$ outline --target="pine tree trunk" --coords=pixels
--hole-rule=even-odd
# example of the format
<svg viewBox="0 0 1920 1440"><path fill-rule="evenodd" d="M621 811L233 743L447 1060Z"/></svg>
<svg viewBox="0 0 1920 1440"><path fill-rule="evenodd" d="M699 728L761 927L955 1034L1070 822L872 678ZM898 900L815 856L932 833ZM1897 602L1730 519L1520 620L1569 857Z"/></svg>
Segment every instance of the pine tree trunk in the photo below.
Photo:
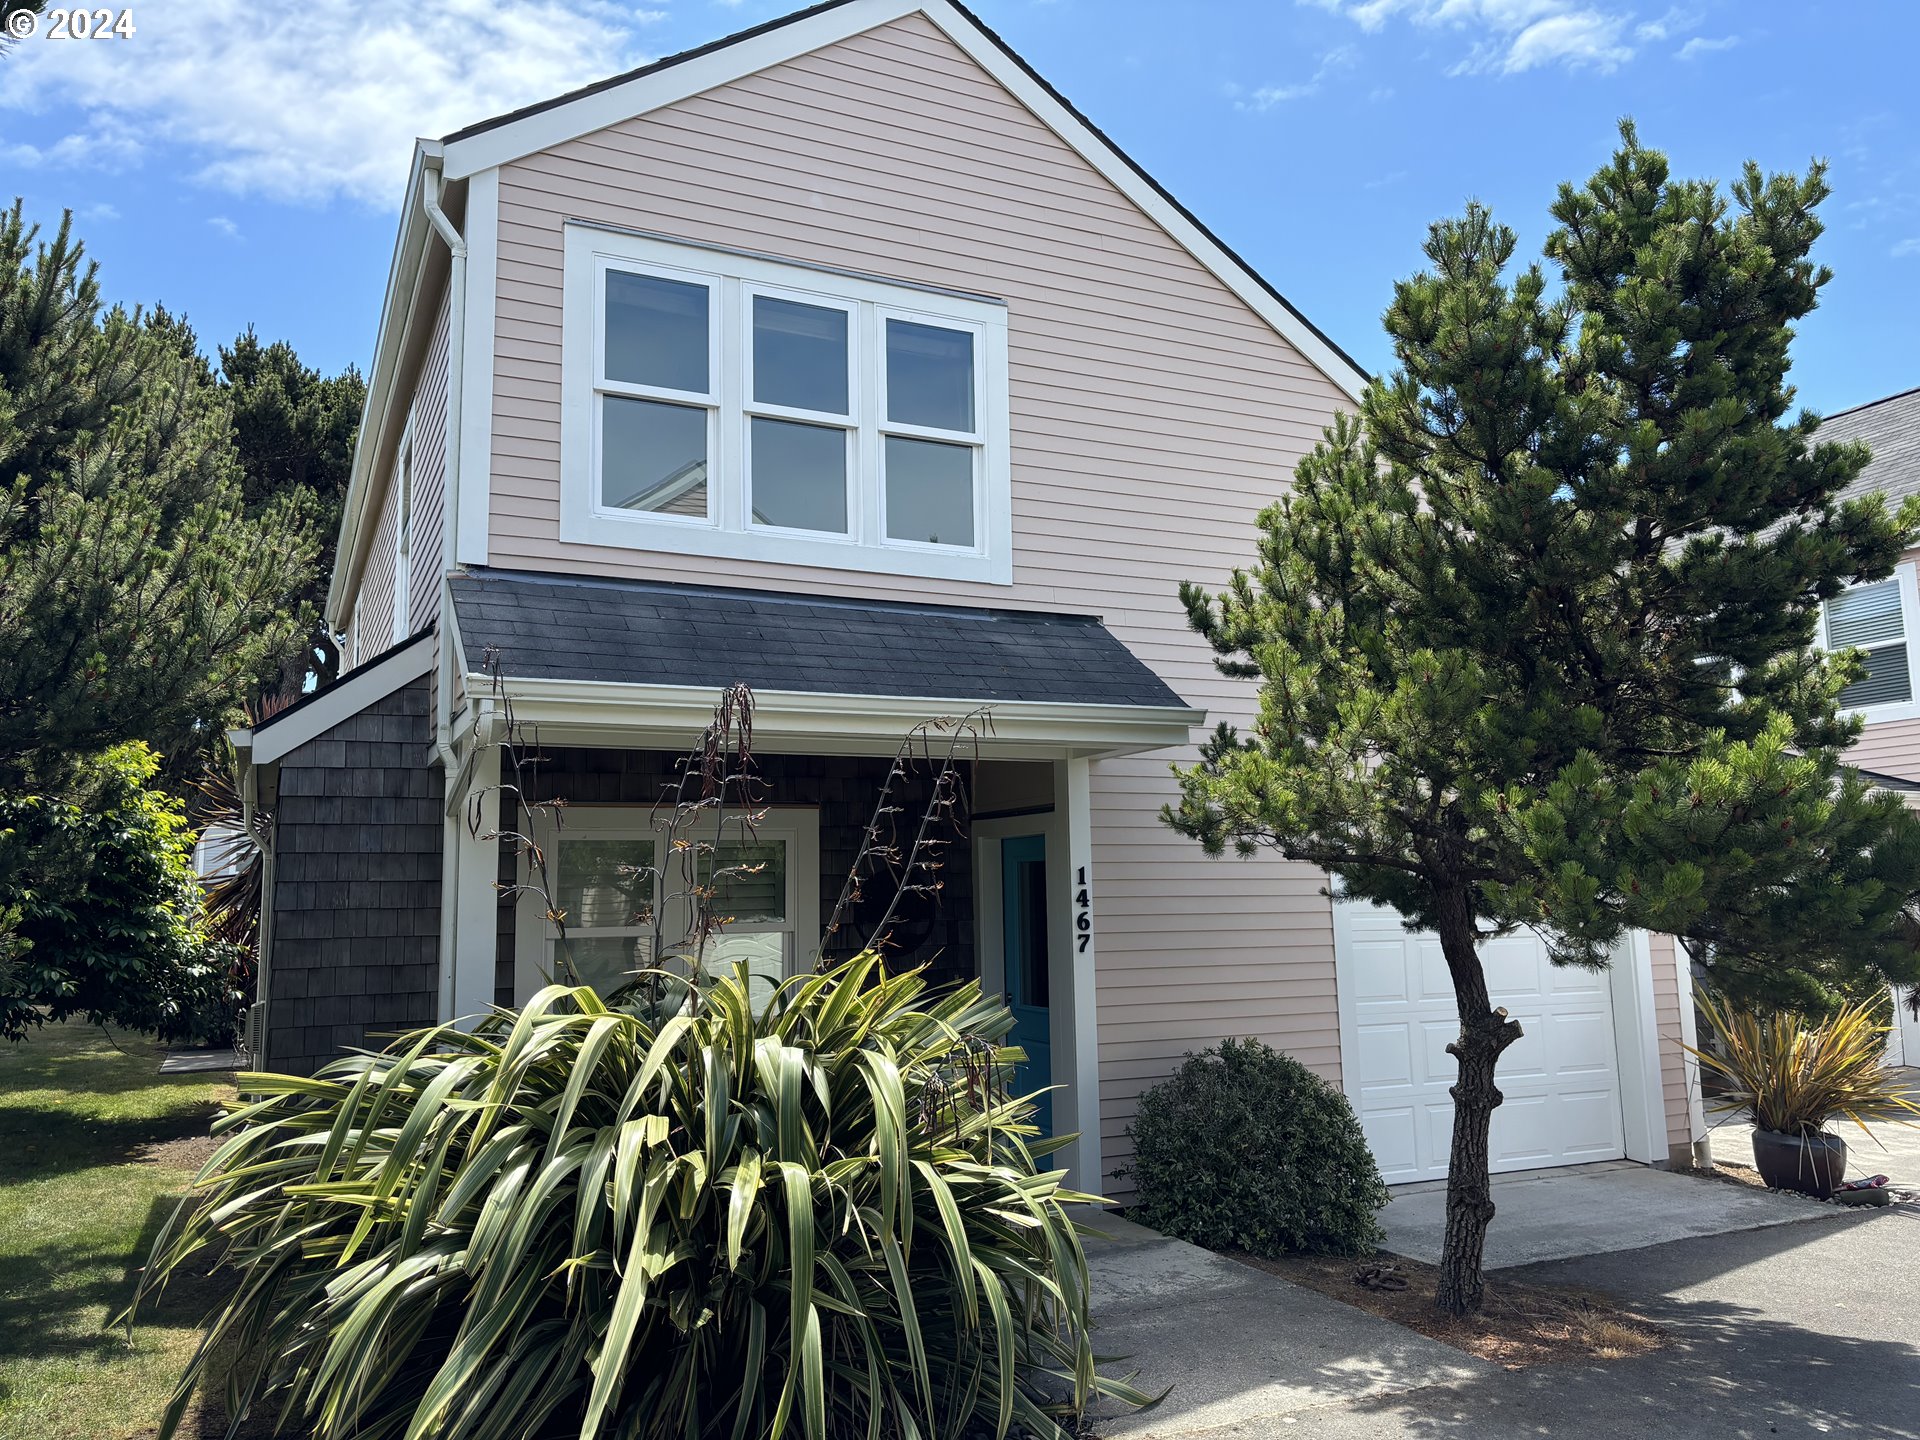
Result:
<svg viewBox="0 0 1920 1440"><path fill-rule="evenodd" d="M1454 988L1461 1027L1460 1036L1446 1047L1458 1063L1458 1078L1450 1093L1454 1101L1454 1120L1447 1187L1446 1226L1436 1300L1441 1309L1457 1316L1478 1311L1484 1298L1482 1264L1486 1231L1495 1211L1490 1188L1489 1139L1492 1115L1504 1098L1494 1083L1498 1056L1520 1036L1522 1028L1501 1009L1492 1009L1477 948L1477 929L1470 898L1463 892L1443 898L1439 907L1438 934Z"/></svg>

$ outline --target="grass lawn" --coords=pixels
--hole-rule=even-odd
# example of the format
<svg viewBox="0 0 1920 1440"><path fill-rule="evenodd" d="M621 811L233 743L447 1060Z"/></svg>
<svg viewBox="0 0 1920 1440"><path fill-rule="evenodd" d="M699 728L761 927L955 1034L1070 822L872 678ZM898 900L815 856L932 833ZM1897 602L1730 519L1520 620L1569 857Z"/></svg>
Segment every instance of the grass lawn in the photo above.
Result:
<svg viewBox="0 0 1920 1440"><path fill-rule="evenodd" d="M151 1433L194 1344L213 1291L206 1282L173 1287L162 1309L145 1316L130 1347L123 1332L106 1328L131 1295L135 1276L175 1197L212 1149L205 1135L218 1097L230 1092L221 1075L159 1076L160 1047L139 1038L73 1024L46 1026L17 1046L0 1040L0 1436L55 1440L126 1440Z"/></svg>

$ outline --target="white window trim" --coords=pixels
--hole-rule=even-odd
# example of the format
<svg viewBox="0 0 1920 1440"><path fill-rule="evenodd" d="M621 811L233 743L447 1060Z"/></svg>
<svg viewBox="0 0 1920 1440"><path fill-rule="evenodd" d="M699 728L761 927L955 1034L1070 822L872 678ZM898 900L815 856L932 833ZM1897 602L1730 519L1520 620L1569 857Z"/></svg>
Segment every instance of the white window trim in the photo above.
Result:
<svg viewBox="0 0 1920 1440"><path fill-rule="evenodd" d="M1903 561L1895 566L1892 578L1898 582L1903 627L1908 655L1910 683L1914 688L1914 698L1907 701L1848 708L1843 713L1858 716L1867 724L1920 719L1920 582L1913 562ZM1827 629L1827 606L1823 603L1820 610L1818 640L1821 649L1830 651Z"/></svg>
<svg viewBox="0 0 1920 1440"><path fill-rule="evenodd" d="M785 957L788 976L811 970L818 958L820 922L819 811L813 806L771 807L754 828L754 838L785 840L787 845L789 923L776 927L742 923L721 934L748 934L791 929L794 937ZM652 805L581 804L566 806L562 834L573 837L628 837L653 839L657 864L666 847L665 812ZM514 1004L521 1004L547 982L546 959L553 938L537 894L524 889L515 901ZM530 855L522 854L518 863L518 880L523 886L534 884ZM551 822L540 823L535 838L557 856ZM656 910L660 884L656 881ZM741 827L731 827L737 837Z"/></svg>
<svg viewBox="0 0 1920 1440"><path fill-rule="evenodd" d="M685 244L569 221L565 228L561 465L561 538L572 543L1005 585L1012 583L1012 526L1006 307L995 302L699 245ZM606 386L600 379L603 276L608 268L634 269L710 286L711 391L705 398L663 391L651 397L710 406L708 519L610 511L598 505L597 392L608 387L648 397L648 387ZM747 520L746 444L752 414L822 423L825 417L748 403L752 292L856 311L871 322L850 327L855 474L848 496L848 536L753 526ZM885 540L880 452L883 433L970 443L956 434L893 424L865 410L884 405L884 343L869 344L890 317L973 331L976 337L975 547L968 549Z"/></svg>
<svg viewBox="0 0 1920 1440"><path fill-rule="evenodd" d="M410 418L400 444L394 478L397 493L396 506L395 551L392 594L392 642L397 644L405 640L411 632L411 571L414 519L412 422Z"/></svg>

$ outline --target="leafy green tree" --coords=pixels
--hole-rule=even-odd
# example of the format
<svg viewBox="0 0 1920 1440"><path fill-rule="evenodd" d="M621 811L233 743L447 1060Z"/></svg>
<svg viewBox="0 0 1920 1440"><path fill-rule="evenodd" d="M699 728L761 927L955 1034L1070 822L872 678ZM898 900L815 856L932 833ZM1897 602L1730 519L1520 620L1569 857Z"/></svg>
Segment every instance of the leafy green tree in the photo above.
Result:
<svg viewBox="0 0 1920 1440"><path fill-rule="evenodd" d="M1749 164L1727 198L1713 182L1671 179L1666 160L1623 125L1620 150L1584 187L1561 186L1545 256L1559 271L1554 293L1540 265L1510 272L1516 237L1477 205L1430 230L1426 270L1398 284L1384 320L1398 364L1298 467L1293 492L1262 513L1256 563L1217 597L1183 585L1190 616L1226 673L1259 681L1258 717L1245 735L1223 725L1190 768L1166 819L1214 852L1271 850L1327 869L1348 897L1393 907L1438 937L1457 998L1455 1111L1439 1304L1458 1314L1480 1305L1496 1063L1521 1027L1491 1001L1476 941L1525 927L1541 933L1558 962L1601 967L1630 925L1746 948L1759 966L1858 942L1893 963L1903 901L1920 887L1913 815L1848 779L1839 755L1856 732L1836 703L1859 661L1812 649L1817 606L1850 582L1885 576L1920 528L1920 506L1836 498L1867 460L1863 448L1814 443L1815 417L1789 417L1788 341L1829 275L1811 260L1825 175L1765 175Z"/></svg>
<svg viewBox="0 0 1920 1440"><path fill-rule="evenodd" d="M71 235L71 217L44 243L17 203L0 217L0 789L20 789L28 775L138 737L172 749L216 728L236 703L276 673L310 622L299 601L315 574L314 505L305 493L282 494L247 513L227 398L204 383L204 362L183 352L178 322L101 306L95 268Z"/></svg>
<svg viewBox="0 0 1920 1440"><path fill-rule="evenodd" d="M173 1041L230 1041L245 985L243 951L207 934L201 890L191 864L194 836L177 801L151 786L160 762L153 749L134 741L82 762L66 778L69 795L0 793L0 909L16 916L11 953L0 965L0 1038L18 1040L45 1020L81 1015L92 1021L151 1031Z"/></svg>
<svg viewBox="0 0 1920 1440"><path fill-rule="evenodd" d="M338 676L341 640L326 623L322 612L365 393L364 381L355 366L330 377L302 364L293 348L283 340L267 346L250 328L221 350L219 376L232 408L234 435L242 468L245 509L250 516L263 517L290 495L310 507L321 550L308 582L294 599L313 617L283 675L281 691L297 694L309 676L321 684Z"/></svg>

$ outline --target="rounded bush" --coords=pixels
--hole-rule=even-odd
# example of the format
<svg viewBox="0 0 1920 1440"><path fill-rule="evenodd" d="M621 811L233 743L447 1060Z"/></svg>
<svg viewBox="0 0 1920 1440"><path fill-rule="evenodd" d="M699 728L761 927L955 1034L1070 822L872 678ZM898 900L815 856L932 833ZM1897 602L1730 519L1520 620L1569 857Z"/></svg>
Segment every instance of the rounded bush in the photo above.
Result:
<svg viewBox="0 0 1920 1440"><path fill-rule="evenodd" d="M1376 1215L1389 1198L1358 1121L1342 1093L1294 1060L1255 1040L1228 1040L1216 1049L1189 1056L1175 1075L1143 1096L1130 1131L1136 1153L1129 1171L1139 1193L1130 1217L1165 1234L1214 1249L1238 1249L1269 1257L1291 1252L1369 1254L1382 1239Z"/></svg>
<svg viewBox="0 0 1920 1440"><path fill-rule="evenodd" d="M1067 1436L1095 1393L1146 1398L1096 1374L1089 1342L1088 1275L1059 1174L1036 1165L1030 1109L1002 1084L1010 1015L971 985L932 995L919 973L887 975L869 954L825 974L793 979L756 1012L743 970L712 984L652 973L605 1000L591 989L554 986L469 1032L439 1026L304 1077L245 1074L220 1147L154 1252L142 1293L207 1252L223 1258L238 1282L183 1382L162 1434L170 1433L193 1389L227 1369L240 1405L317 1439L565 1440L830 1440L861 1436Z"/></svg>

